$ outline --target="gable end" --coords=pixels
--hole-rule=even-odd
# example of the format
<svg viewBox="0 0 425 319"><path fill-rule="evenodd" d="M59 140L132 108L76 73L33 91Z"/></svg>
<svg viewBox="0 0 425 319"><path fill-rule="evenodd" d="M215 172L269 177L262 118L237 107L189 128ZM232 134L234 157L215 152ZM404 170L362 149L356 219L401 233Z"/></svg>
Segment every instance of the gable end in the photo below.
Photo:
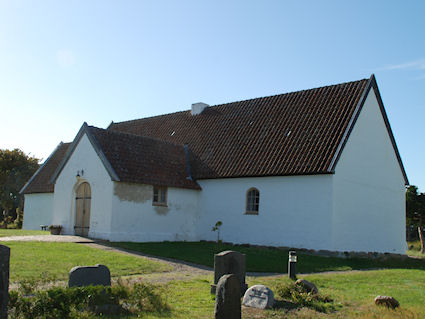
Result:
<svg viewBox="0 0 425 319"><path fill-rule="evenodd" d="M329 167L329 172L334 173L337 164L339 160L347 142L350 135L356 123L360 113L363 107L367 97L371 89L373 89L378 104L391 142L398 162L406 185L410 185L401 158L387 115L381 97L374 74L372 74L364 90L353 115L340 143L334 156Z"/></svg>
<svg viewBox="0 0 425 319"><path fill-rule="evenodd" d="M57 178L64 167L72 155L82 137L83 137L85 133L96 153L99 157L108 173L113 181L120 181L118 176L107 159L96 140L92 135L90 131L86 122L84 122L78 133L67 152L64 158L56 170L52 177L50 182L54 184Z"/></svg>

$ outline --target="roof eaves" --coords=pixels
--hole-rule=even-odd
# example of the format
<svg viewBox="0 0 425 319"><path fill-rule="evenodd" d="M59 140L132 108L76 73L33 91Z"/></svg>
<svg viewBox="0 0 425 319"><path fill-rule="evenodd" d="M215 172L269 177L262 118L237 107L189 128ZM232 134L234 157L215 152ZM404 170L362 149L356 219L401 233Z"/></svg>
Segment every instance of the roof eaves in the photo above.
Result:
<svg viewBox="0 0 425 319"><path fill-rule="evenodd" d="M377 84L374 74L372 74L364 90L356 108L340 143L328 169L330 172L334 172L337 163L347 142L349 136L359 116L361 110L372 87L376 98L388 133L395 153L406 185L410 185L398 149L383 103Z"/></svg>
<svg viewBox="0 0 425 319"><path fill-rule="evenodd" d="M376 97L387 129L392 145L398 161L405 183L405 185L409 185L409 183L407 175L400 155L394 136L387 116L383 103L378 87L375 77L372 74L372 84L374 91Z"/></svg>
<svg viewBox="0 0 425 319"><path fill-rule="evenodd" d="M300 176L305 176L332 175L336 173L332 172L324 171L326 172L302 172L298 173L276 174L269 174L247 175L236 175L221 177L222 176L214 177L208 177L206 178L202 177L197 179L196 181L214 180L223 179L235 179L239 178L268 177L279 177Z"/></svg>
<svg viewBox="0 0 425 319"><path fill-rule="evenodd" d="M62 145L64 143L61 141L54 150L44 162L37 170L28 181L22 188L19 192L19 194L24 194L24 193L26 189L32 182L35 178L43 169L47 163L59 149Z"/></svg>

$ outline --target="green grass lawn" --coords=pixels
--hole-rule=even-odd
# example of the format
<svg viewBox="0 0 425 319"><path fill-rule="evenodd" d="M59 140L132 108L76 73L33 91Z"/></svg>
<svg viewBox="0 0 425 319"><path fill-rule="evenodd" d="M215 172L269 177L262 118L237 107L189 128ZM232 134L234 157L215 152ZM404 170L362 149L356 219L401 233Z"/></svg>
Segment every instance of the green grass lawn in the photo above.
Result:
<svg viewBox="0 0 425 319"><path fill-rule="evenodd" d="M378 260L329 258L304 254L299 254L297 269L299 273L312 273L322 271L374 268L388 268L381 270L370 270L341 273L327 273L303 275L299 276L315 283L323 294L330 296L334 301L336 311L328 313L321 313L311 309L290 307L276 294L277 308L263 311L243 307L243 319L267 318L423 318L425 311L425 259L403 261L399 259ZM11 282L25 280L39 280L66 279L71 268L77 265L93 265L97 263L105 264L110 268L112 276L120 276L134 274L143 274L170 270L168 265L118 253L91 248L82 244L68 243L22 242L2 242L12 249L11 262ZM155 255L185 260L204 265L213 266L213 254L227 249L238 250L247 255L247 271L285 272L288 252L276 249L225 245L218 245L214 243L178 243L164 242L139 244L133 243L111 243L114 245ZM210 294L210 285L214 278L210 275L191 280L170 282L158 285L158 289L171 310L164 313L144 313L143 318L212 318L214 311L214 296ZM283 276L247 277L247 285L264 284L276 292L279 285L290 280ZM376 307L372 301L376 295L391 295L401 303L400 309L394 311Z"/></svg>
<svg viewBox="0 0 425 319"><path fill-rule="evenodd" d="M234 250L246 254L246 265L247 271L258 272L272 272L283 273L287 272L288 250L284 250L272 248L244 247L243 246L219 244L208 242L168 242L146 243L114 242L110 245L157 256L173 258L208 266L213 268L214 260L214 254L226 250ZM377 259L325 257L312 255L304 253L298 253L297 271L300 273L310 273L332 271L391 268L404 268L421 269L425 270L425 260L417 260L413 259L405 260L398 258Z"/></svg>
<svg viewBox="0 0 425 319"><path fill-rule="evenodd" d="M78 265L88 265L103 264L109 267L112 276L119 276L137 274L143 274L167 271L171 269L169 265L115 252L107 251L89 247L82 244L70 243L38 242L0 242L0 244L5 245L11 248L10 275L10 281L15 282L25 280L43 281L56 280L64 280L68 278L68 274L71 268Z"/></svg>
<svg viewBox="0 0 425 319"><path fill-rule="evenodd" d="M342 308L333 314L328 314L327 317L337 317L388 318L422 318L425 313L425 282L423 279L425 275L425 271L416 269L390 269L386 270L364 271L346 273L305 275L303 278L315 283L321 292L331 297L337 303L341 304ZM399 310L395 311L378 308L374 304L374 298L378 295L387 295L392 296L398 300L401 306ZM256 283L260 282L273 288L279 283L280 279L270 278L256 279L251 282Z"/></svg>
<svg viewBox="0 0 425 319"><path fill-rule="evenodd" d="M275 308L263 311L251 308L242 307L242 319L297 318L380 318L384 319L401 318L423 318L425 311L425 283L423 279L425 274L423 270L407 269L392 269L390 270L364 271L345 273L332 273L308 275L301 277L315 283L319 289L320 293L331 297L336 310L328 313L323 313L307 308L299 308L290 306L275 293L276 304ZM213 318L215 301L214 296L210 294L210 285L212 281L212 276L200 276L199 278L188 281L173 281L166 284L157 285L157 291L170 309L160 313L154 312L142 313L138 316L129 316L124 318L136 318L140 317L152 319L157 318L171 318L175 319L198 318ZM269 287L275 292L280 284L290 281L286 276L273 277L248 277L247 282L249 286L256 284L263 284ZM394 311L375 306L373 301L376 295L389 295L395 297L400 303L400 308ZM96 318L96 316L85 315L84 318ZM104 318L116 318L118 317L103 315Z"/></svg>
<svg viewBox="0 0 425 319"><path fill-rule="evenodd" d="M18 236L37 235L48 235L51 233L48 231L29 230L15 229L0 229L0 237Z"/></svg>
<svg viewBox="0 0 425 319"><path fill-rule="evenodd" d="M313 282L318 286L320 293L330 296L334 301L337 310L329 313L321 313L307 308L293 309L286 307L279 297L275 295L278 307L264 311L248 308L243 308L241 317L245 319L264 318L389 318L423 318L425 311L425 290L424 271L411 269L407 270L401 269L392 269L390 270L364 271L348 273L306 275L302 277ZM175 281L165 285L164 298L172 309L166 317L179 319L188 318L213 318L215 301L209 291L212 278L206 277L188 281ZM247 282L249 286L256 284L263 284L275 291L277 286L281 283L289 280L285 275L281 277L248 277ZM377 295L389 295L395 297L400 303L400 308L394 311L375 306L374 299ZM152 313L143 318L164 318L164 315Z"/></svg>

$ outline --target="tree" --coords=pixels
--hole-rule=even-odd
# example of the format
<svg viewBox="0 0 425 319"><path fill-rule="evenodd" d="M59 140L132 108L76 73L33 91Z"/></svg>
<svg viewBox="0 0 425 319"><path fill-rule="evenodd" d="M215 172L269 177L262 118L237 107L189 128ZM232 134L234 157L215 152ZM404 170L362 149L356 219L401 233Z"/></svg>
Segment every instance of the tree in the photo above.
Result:
<svg viewBox="0 0 425 319"><path fill-rule="evenodd" d="M413 186L409 186L406 192L406 216L408 223L417 224L419 237L421 245L421 253L423 254L425 249L424 248L423 222L425 221L425 193L419 193L417 186L411 185Z"/></svg>
<svg viewBox="0 0 425 319"><path fill-rule="evenodd" d="M19 194L20 190L35 172L39 166L39 159L25 154L24 152L18 149L10 150L4 149L0 149L0 212L3 212L3 218L10 216L15 217L16 210L18 209L22 210L23 206L23 195Z"/></svg>

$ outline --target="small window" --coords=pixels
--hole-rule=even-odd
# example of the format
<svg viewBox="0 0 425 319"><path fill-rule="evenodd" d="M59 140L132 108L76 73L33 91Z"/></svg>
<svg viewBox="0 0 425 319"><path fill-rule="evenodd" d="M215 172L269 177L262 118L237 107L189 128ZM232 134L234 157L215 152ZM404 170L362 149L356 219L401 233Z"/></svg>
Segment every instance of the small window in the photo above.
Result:
<svg viewBox="0 0 425 319"><path fill-rule="evenodd" d="M259 191L255 188L250 188L247 193L246 208L246 214L258 214L259 208Z"/></svg>
<svg viewBox="0 0 425 319"><path fill-rule="evenodd" d="M167 187L163 187L155 186L153 188L153 198L152 205L159 206L167 206Z"/></svg>

